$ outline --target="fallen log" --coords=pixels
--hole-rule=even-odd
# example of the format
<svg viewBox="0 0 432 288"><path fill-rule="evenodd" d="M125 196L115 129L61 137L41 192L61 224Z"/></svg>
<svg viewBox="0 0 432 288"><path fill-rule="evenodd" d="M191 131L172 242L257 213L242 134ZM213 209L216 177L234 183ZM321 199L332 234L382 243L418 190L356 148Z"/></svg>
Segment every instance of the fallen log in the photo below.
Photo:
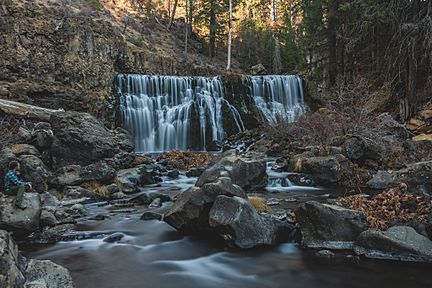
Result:
<svg viewBox="0 0 432 288"><path fill-rule="evenodd" d="M8 100L0 99L0 111L11 115L28 119L43 121L49 121L51 115L61 114L65 111L62 109L57 110L45 108L40 107L22 103Z"/></svg>

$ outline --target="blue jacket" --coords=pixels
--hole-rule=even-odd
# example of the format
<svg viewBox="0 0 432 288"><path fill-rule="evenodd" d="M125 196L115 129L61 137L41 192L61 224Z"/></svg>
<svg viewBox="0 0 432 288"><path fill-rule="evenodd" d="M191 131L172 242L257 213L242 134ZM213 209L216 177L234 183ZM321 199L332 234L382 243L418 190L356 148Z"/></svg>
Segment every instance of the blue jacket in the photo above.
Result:
<svg viewBox="0 0 432 288"><path fill-rule="evenodd" d="M13 170L8 170L8 171L4 179L5 191L5 193L9 193L11 188L10 187L24 185L22 186L28 187L28 182L26 182L20 179Z"/></svg>

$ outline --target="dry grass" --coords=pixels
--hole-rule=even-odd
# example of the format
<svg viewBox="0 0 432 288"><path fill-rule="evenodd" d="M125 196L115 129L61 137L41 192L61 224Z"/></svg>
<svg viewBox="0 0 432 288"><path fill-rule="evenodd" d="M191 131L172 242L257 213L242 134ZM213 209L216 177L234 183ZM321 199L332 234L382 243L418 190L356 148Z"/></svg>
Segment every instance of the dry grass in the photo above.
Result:
<svg viewBox="0 0 432 288"><path fill-rule="evenodd" d="M104 185L103 185L97 181L91 181L83 183L82 182L81 187L82 187L93 192L95 192L99 194L100 196L104 197L108 197L109 195L109 193L107 187Z"/></svg>
<svg viewBox="0 0 432 288"><path fill-rule="evenodd" d="M407 222L415 219L423 223L428 223L428 214L432 212L432 204L425 202L424 197L416 197L406 191L407 187L403 182L399 187L389 189L389 190L380 194L369 200L359 195L347 196L339 200L336 204L343 207L359 211L365 214L368 223L371 228L386 230L392 222Z"/></svg>
<svg viewBox="0 0 432 288"><path fill-rule="evenodd" d="M196 168L203 167L207 166L214 157L212 154L205 152L180 151L179 151L173 151L162 154L158 157L158 161L163 159L167 160L169 164L178 169L187 170L192 168Z"/></svg>
<svg viewBox="0 0 432 288"><path fill-rule="evenodd" d="M266 201L262 198L256 196L252 196L248 198L248 200L254 207L258 213L261 213L270 211L270 207L266 204Z"/></svg>

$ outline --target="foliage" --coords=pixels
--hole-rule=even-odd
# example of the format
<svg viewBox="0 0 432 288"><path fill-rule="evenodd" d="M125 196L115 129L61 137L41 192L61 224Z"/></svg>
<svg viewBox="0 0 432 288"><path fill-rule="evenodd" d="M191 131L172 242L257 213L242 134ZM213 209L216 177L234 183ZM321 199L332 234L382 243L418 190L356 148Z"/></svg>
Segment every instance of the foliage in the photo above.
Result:
<svg viewBox="0 0 432 288"><path fill-rule="evenodd" d="M0 136L1 134L0 143L0 150L4 148L9 147L11 144L18 143L20 139L19 132L20 128L24 126L24 125L23 121L15 118L9 115L0 116Z"/></svg>
<svg viewBox="0 0 432 288"><path fill-rule="evenodd" d="M162 154L158 157L158 161L164 159L168 161L168 164L178 169L186 170L194 168L206 167L210 162L213 158L212 154L204 152L182 151L171 151Z"/></svg>
<svg viewBox="0 0 432 288"><path fill-rule="evenodd" d="M256 196L252 196L248 198L248 200L254 207L258 213L268 212L270 209L270 208L266 203L266 201L262 198Z"/></svg>
<svg viewBox="0 0 432 288"><path fill-rule="evenodd" d="M107 186L104 185L97 181L87 181L89 182L82 183L81 186L86 189L96 193L102 196L103 197L107 197L109 196L109 192Z"/></svg>
<svg viewBox="0 0 432 288"><path fill-rule="evenodd" d="M374 197L370 200L361 195L356 195L344 197L337 201L337 205L350 209L359 211L365 214L368 223L371 228L385 230L393 224L402 223L406 223L412 220L417 220L422 223L428 223L428 214L432 212L432 204L426 202L423 197L417 197L407 192L407 185L402 183L399 187L393 188Z"/></svg>

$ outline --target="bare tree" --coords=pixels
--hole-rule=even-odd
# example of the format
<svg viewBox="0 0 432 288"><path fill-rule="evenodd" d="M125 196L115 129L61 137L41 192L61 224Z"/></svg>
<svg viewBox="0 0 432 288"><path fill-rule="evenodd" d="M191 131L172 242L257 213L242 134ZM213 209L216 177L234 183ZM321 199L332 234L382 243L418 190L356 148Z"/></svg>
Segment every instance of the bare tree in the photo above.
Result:
<svg viewBox="0 0 432 288"><path fill-rule="evenodd" d="M178 2L178 0L175 0L174 3L173 9L169 23L168 28L168 29L172 29L170 28L172 27L175 15Z"/></svg>
<svg viewBox="0 0 432 288"><path fill-rule="evenodd" d="M228 55L227 68L225 69L229 70L231 69L231 65L232 43L232 0L229 0L229 18L228 41Z"/></svg>

